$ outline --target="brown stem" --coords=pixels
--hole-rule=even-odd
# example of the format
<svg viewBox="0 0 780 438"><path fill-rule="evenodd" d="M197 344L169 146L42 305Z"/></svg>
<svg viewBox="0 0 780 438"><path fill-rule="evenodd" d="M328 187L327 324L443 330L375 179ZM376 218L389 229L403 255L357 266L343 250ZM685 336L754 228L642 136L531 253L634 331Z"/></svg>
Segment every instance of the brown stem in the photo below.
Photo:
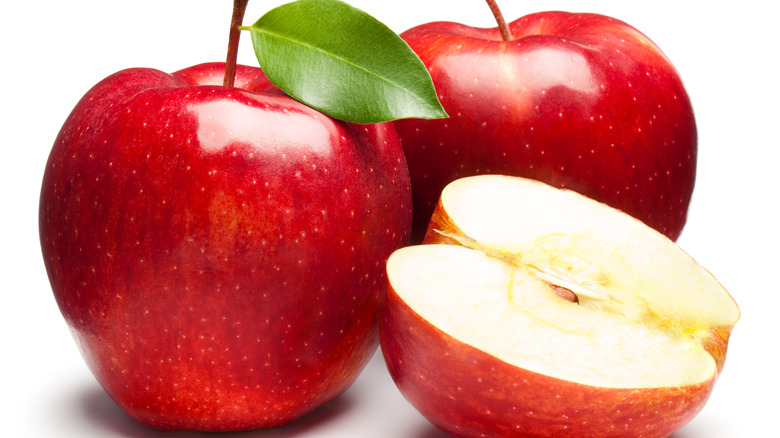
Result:
<svg viewBox="0 0 780 438"><path fill-rule="evenodd" d="M512 35L506 22L497 4L496 0L486 0L498 24L499 29L503 40L506 41L512 41L513 39Z"/></svg>
<svg viewBox="0 0 780 438"><path fill-rule="evenodd" d="M239 26L241 26L248 2L248 0L234 0L233 12L230 29L227 58L225 69L225 75L223 83L224 87L233 87L235 82L237 59L240 36Z"/></svg>

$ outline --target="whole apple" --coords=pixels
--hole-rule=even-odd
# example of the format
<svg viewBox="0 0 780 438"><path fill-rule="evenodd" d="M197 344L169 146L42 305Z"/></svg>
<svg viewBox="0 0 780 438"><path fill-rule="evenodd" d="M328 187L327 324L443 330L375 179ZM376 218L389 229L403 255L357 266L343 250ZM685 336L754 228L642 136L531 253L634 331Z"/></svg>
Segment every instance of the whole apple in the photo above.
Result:
<svg viewBox="0 0 780 438"><path fill-rule="evenodd" d="M396 122L410 169L414 201L414 240L421 240L443 187L459 177L493 173L527 177L574 190L626 212L675 240L684 226L696 178L697 132L691 102L672 63L650 39L624 22L602 15L581 13L541 12L520 18L507 26L514 39L504 42L498 28L484 29L448 22L422 24L401 34L428 68L443 106L451 118L444 120L400 120Z"/></svg>
<svg viewBox="0 0 780 438"><path fill-rule="evenodd" d="M238 66L235 87L223 87L224 63L198 65L172 74L150 69L125 69L96 84L78 103L58 135L46 167L40 199L40 235L44 260L56 300L91 370L110 396L135 419L157 429L239 430L277 426L293 420L341 394L355 379L377 347L377 316L385 285L385 262L390 253L408 241L411 224L411 190L406 164L397 135L391 124L359 125L336 121L284 95L270 83L259 68Z"/></svg>

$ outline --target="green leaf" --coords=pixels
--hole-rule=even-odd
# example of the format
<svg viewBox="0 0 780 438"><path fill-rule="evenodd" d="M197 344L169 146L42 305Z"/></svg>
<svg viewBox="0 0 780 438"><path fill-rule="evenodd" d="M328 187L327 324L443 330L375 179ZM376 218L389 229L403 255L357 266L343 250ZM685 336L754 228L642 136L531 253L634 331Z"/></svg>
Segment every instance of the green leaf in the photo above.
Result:
<svg viewBox="0 0 780 438"><path fill-rule="evenodd" d="M429 73L418 57L402 39L385 25L366 13L339 0L300 0L277 7L268 12L250 27L255 52L261 67L272 82L292 97L334 118L357 123L375 123L405 118L442 118L447 116L438 99Z"/></svg>

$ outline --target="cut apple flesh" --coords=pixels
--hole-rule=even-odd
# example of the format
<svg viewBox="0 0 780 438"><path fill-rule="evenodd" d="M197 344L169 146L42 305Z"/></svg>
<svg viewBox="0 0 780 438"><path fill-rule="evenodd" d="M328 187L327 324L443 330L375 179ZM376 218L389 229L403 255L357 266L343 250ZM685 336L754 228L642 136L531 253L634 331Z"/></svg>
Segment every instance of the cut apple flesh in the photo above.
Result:
<svg viewBox="0 0 780 438"><path fill-rule="evenodd" d="M428 231L426 242L450 244L412 246L396 251L388 261L388 275L392 291L423 319L456 339L508 363L538 373L576 383L609 388L665 387L691 385L714 379L722 365L730 329L740 316L735 302L715 278L667 238L629 216L570 191L556 189L531 180L496 175L459 179L444 190Z"/></svg>

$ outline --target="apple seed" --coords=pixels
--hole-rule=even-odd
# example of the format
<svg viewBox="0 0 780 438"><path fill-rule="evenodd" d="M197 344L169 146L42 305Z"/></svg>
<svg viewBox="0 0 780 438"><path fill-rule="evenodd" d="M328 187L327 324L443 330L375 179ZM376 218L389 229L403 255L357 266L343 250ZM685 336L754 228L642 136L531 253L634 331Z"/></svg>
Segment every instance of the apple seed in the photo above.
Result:
<svg viewBox="0 0 780 438"><path fill-rule="evenodd" d="M555 294L564 299L571 302L579 304L579 300L576 294L570 290L564 287L558 286L554 284L549 284L550 287Z"/></svg>

